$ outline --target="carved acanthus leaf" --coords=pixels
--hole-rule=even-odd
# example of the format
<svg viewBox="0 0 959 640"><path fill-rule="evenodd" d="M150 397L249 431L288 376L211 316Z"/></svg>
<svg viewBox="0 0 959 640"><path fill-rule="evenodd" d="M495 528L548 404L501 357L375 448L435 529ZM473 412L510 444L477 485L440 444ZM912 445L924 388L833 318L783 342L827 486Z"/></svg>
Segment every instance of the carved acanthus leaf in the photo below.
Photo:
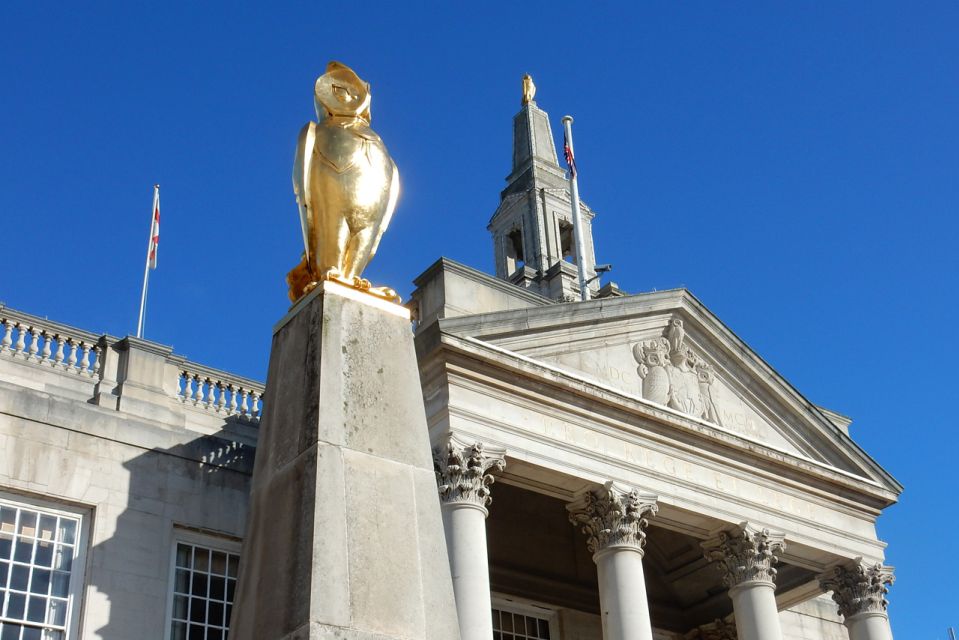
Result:
<svg viewBox="0 0 959 640"><path fill-rule="evenodd" d="M685 640L738 640L737 630L734 623L717 618L714 622L705 624L698 627L689 632L684 636Z"/></svg>
<svg viewBox="0 0 959 640"><path fill-rule="evenodd" d="M894 583L893 568L880 563L866 564L860 560L851 567L839 566L820 578L820 583L823 589L832 591L833 600L837 603L840 614L846 618L862 613L886 613L888 602L885 597L888 592L888 586Z"/></svg>
<svg viewBox="0 0 959 640"><path fill-rule="evenodd" d="M484 507L492 502L489 487L494 481L491 471L502 471L505 467L505 451L498 449L490 449L479 443L464 445L451 438L445 445L434 448L433 453L434 466L440 498L445 503L470 503Z"/></svg>
<svg viewBox="0 0 959 640"><path fill-rule="evenodd" d="M785 547L783 534L771 532L767 529L756 530L744 523L731 530L722 531L718 535L702 544L706 558L719 561L719 567L724 573L723 580L725 585L731 588L747 582L764 582L775 585L776 569L772 566L779 560L775 554L783 551Z"/></svg>
<svg viewBox="0 0 959 640"><path fill-rule="evenodd" d="M655 515L658 510L656 495L642 493L637 490L620 487L609 481L603 488L585 493L580 500L568 505L570 522L582 526L582 531L586 535L589 550L594 553L612 547L631 547L641 551L645 543L646 535L644 529L648 525L647 516Z"/></svg>

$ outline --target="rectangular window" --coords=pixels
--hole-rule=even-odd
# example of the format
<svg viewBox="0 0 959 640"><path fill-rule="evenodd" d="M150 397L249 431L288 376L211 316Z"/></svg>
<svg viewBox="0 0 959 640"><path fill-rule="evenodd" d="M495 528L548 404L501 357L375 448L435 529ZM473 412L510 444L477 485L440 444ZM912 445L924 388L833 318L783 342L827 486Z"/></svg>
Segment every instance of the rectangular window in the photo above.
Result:
<svg viewBox="0 0 959 640"><path fill-rule="evenodd" d="M227 541L201 541L182 539L175 542L169 639L174 640L226 640L231 616L239 565L238 544L231 544Z"/></svg>
<svg viewBox="0 0 959 640"><path fill-rule="evenodd" d="M0 499L0 640L66 640L71 634L82 567L81 516L77 514Z"/></svg>
<svg viewBox="0 0 959 640"><path fill-rule="evenodd" d="M497 597L494 599L492 615L494 640L558 640L559 636L553 626L555 611L542 606L524 602L517 602L511 598Z"/></svg>

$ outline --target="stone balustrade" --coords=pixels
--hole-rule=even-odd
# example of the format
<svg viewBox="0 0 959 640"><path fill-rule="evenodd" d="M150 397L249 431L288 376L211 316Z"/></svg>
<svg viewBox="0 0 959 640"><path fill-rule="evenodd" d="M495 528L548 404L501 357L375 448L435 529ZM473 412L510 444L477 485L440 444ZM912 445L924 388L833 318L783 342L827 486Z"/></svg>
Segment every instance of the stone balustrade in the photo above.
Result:
<svg viewBox="0 0 959 640"><path fill-rule="evenodd" d="M259 421L261 413L261 400L264 389L260 384L192 363L185 363L178 375L177 388L177 398L184 404L226 416L235 416L254 423Z"/></svg>
<svg viewBox="0 0 959 640"><path fill-rule="evenodd" d="M169 347L128 337L123 339L89 332L15 310L0 304L0 365L5 361L11 363L7 373L0 371L0 380L24 385L123 410L125 394L134 392L140 402L147 400L154 405L165 405L185 416L185 424L197 419L212 426L219 419L243 422L255 426L260 421L264 386L258 382L199 364L173 354ZM142 369L142 353L158 360L158 366L152 365ZM156 371L156 378L142 379L142 371ZM125 380L132 382L133 390L127 391ZM136 406L127 402L130 411Z"/></svg>
<svg viewBox="0 0 959 640"><path fill-rule="evenodd" d="M91 333L71 328L5 308L0 309L0 355L51 367L70 374L95 378L99 376L102 349L100 337Z"/></svg>

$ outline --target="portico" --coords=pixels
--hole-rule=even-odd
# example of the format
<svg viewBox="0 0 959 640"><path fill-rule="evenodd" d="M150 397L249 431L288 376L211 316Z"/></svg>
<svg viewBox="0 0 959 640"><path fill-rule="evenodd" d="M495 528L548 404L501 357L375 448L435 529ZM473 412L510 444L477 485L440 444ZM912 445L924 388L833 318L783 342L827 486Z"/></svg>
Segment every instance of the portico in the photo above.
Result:
<svg viewBox="0 0 959 640"><path fill-rule="evenodd" d="M875 517L899 494L900 486L853 443L841 418L811 405L743 345L685 290L564 304L539 303L520 290L514 298L496 280L443 260L418 282L419 317L435 319L418 327L417 344L429 426L438 452L450 441L496 453L506 464L485 467L497 484L482 483L493 501L479 517L446 520L452 563L464 553L456 541L467 539L477 567L480 531L486 538L486 571L472 572L470 593L493 593L493 602L530 603L552 613L561 629L576 628L583 638L722 638L735 628L738 639L799 639L796 607L815 612L824 638L846 638L841 615L824 598L839 567L881 565L884 545L875 535ZM681 350L692 370L711 392L712 413L693 414L644 396L644 376ZM849 638L881 638L883 614L865 610L845 616ZM479 597L459 598L456 605L472 619L489 618L490 601ZM474 314L450 302L484 298L506 309ZM462 628L463 639L501 637L486 626L474 636ZM636 372L610 380L602 371ZM746 419L723 423L735 410ZM664 354L661 361L650 356L656 348Z"/></svg>

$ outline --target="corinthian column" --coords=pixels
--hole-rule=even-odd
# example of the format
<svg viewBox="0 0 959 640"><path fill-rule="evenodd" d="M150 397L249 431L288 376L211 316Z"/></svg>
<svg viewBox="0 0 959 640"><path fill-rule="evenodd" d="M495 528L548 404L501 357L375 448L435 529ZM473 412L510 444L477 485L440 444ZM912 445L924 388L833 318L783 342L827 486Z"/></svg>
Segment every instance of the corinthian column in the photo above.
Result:
<svg viewBox="0 0 959 640"><path fill-rule="evenodd" d="M885 597L888 592L888 586L894 582L893 568L880 563L870 564L863 563L860 557L852 567L839 566L832 571L820 577L820 583L823 589L833 591L832 597L839 607L839 612L843 617L849 633L850 640L893 640L887 612L888 602Z"/></svg>
<svg viewBox="0 0 959 640"><path fill-rule="evenodd" d="M776 571L772 566L777 560L776 553L785 549L783 534L773 533L766 529L757 530L744 523L733 529L721 532L715 537L702 544L707 559L718 560L724 572L724 580L733 604L738 640L783 640L775 597L775 581Z"/></svg>
<svg viewBox="0 0 959 640"><path fill-rule="evenodd" d="M597 568L604 640L653 640L642 560L646 534L647 516L655 515L657 496L643 493L608 482L602 489L588 492L579 500L568 505L571 523L581 525Z"/></svg>
<svg viewBox="0 0 959 640"><path fill-rule="evenodd" d="M434 449L434 468L436 473L459 624L461 640L491 640L493 633L491 617L492 606L490 593L489 566L485 522L491 500L489 487L494 481L491 471L503 471L505 450L485 446L479 443L465 445L450 437L446 444Z"/></svg>

